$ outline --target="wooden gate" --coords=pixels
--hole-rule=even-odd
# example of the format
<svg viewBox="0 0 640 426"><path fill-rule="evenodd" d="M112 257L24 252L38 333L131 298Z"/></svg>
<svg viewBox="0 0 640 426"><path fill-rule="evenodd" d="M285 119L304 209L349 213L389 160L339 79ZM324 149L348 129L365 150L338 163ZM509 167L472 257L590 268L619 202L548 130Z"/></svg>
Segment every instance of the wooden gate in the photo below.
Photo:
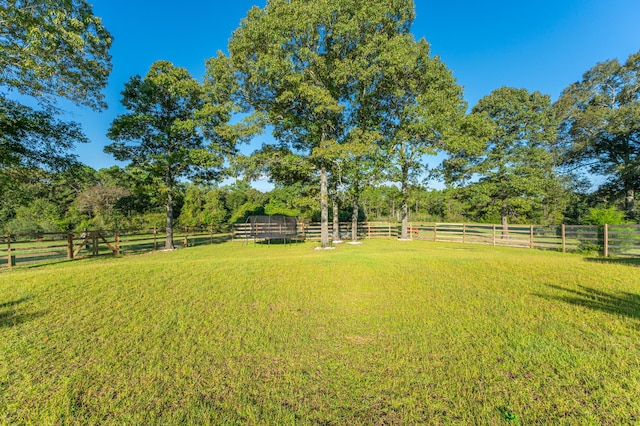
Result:
<svg viewBox="0 0 640 426"><path fill-rule="evenodd" d="M69 234L69 252L73 255L69 256L72 259L78 257L81 253L85 256L96 256L105 251L104 246L113 254L119 254L119 234L116 232L113 237L113 241L110 242L103 231L83 231L79 238L75 239L73 238L73 234ZM102 245L103 250L100 249Z"/></svg>

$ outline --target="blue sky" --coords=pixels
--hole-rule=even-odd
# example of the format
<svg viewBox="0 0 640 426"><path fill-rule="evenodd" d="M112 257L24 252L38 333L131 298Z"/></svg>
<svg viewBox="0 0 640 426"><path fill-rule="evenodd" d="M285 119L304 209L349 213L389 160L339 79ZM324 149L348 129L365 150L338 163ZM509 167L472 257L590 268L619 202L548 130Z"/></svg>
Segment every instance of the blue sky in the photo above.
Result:
<svg viewBox="0 0 640 426"><path fill-rule="evenodd" d="M465 90L465 96L470 106L495 89L505 85L549 94L555 101L565 87L581 78L582 74L598 62L614 58L624 61L631 54L640 50L640 0L548 0L528 1L416 0L416 19L412 31L416 38L424 38L431 43L433 53L441 57ZM107 0L90 0L96 13L115 38L112 48L113 70L105 95L110 109L101 113L72 108L72 119L82 124L92 143L78 146L76 152L82 162L97 169L117 164L111 156L103 153L103 147L109 142L105 135L112 120L124 111L120 105L120 93L129 77L137 74L144 75L155 60L167 60L187 69L198 79L204 74L204 61L220 50L225 51L232 32L253 5L263 7L267 1L233 0L224 1L188 0L179 1ZM262 136L241 150L246 153L271 138Z"/></svg>

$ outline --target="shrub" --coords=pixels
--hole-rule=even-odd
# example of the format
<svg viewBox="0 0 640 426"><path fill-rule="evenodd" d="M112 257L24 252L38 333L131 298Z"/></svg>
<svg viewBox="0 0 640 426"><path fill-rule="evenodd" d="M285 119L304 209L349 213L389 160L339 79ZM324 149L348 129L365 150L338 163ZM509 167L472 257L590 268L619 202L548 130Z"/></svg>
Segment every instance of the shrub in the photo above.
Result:
<svg viewBox="0 0 640 426"><path fill-rule="evenodd" d="M610 225L625 224L626 222L624 218L625 213L614 206L606 207L602 206L600 207L590 208L582 220L583 224L596 225L601 225L608 224Z"/></svg>

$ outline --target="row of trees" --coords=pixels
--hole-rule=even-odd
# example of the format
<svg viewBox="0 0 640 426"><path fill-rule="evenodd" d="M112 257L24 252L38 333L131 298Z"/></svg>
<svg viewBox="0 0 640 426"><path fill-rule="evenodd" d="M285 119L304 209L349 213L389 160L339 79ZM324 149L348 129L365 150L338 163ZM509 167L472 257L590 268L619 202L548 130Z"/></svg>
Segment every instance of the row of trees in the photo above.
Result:
<svg viewBox="0 0 640 426"><path fill-rule="evenodd" d="M417 212L444 219L456 217L482 221L500 219L505 227L511 219L553 223L583 215L584 196L577 170L601 174L610 179L596 196L611 201L623 192L627 219L634 219L634 192L638 183L639 93L640 51L622 64L615 60L597 65L552 104L549 96L523 89L500 88L479 101L470 111L451 72L439 58L431 55L426 40L415 40L411 32L415 4L407 0L329 1L321 2L270 0L264 8L253 7L231 37L227 55L220 52L207 62L207 73L202 83L166 61L155 62L145 77L135 76L126 84L121 100L128 112L115 119L107 136L114 141L104 150L132 165L123 175L142 179L134 185L91 185L78 192L75 206L91 205L90 199L102 198L108 207L129 203L150 187L147 213L163 203L168 247L173 247L172 227L179 210L182 223L212 220L237 220L249 211L320 216L322 245L329 245L329 218L350 213L354 227L364 214L371 219L383 193L399 213L404 238L414 197ZM6 37L0 39L8 54L1 86L30 96L51 93L94 108L103 107L99 93L109 71L109 36L84 0L46 2L39 9L18 3L0 9L0 21L11 23ZM59 121L53 100L45 96L38 112L3 96L1 157L4 186L25 167L54 168L68 160L67 148L85 139L77 125ZM247 189L243 208L227 205L220 188L205 186L231 171L248 179L266 175L277 185L275 190L261 198ZM32 50L33 30L49 23L53 38L72 39L77 43L61 50L45 46L42 51ZM277 141L248 157L237 155L237 145L268 129ZM442 178L448 189L428 192L418 185L425 175ZM442 165L429 171L425 156L443 152L449 155ZM29 70L56 66L55 59L65 59L70 68L41 74ZM69 16L74 35L58 27ZM35 63L19 56L26 53L43 61ZM142 214L146 209L130 207L128 213ZM194 184L185 188L185 179Z"/></svg>
<svg viewBox="0 0 640 426"><path fill-rule="evenodd" d="M160 181L138 168L129 167L125 169L115 166L97 171L87 166L78 165L59 172L52 172L31 168L13 168L6 171L11 174L14 183L0 198L0 233L31 234L87 229L126 229L164 227L166 221L165 196L157 191ZM174 211L177 226L220 225L245 222L247 217L252 214L285 215L296 216L305 222L320 221L317 182L280 185L268 192L259 192L246 181L241 180L221 186L180 182L174 188ZM407 208L410 221L467 222L496 223L499 217L497 212L490 212L474 199L466 188L429 189L411 184L407 191ZM563 223L620 223L622 212L616 209L596 209L603 201L602 194L583 194L567 191L557 204L549 206L538 205L518 212L509 219L516 223L558 224ZM343 194L336 211L330 211L330 218L344 222L354 219L365 221L401 221L404 195L396 185L367 185L357 196L357 206L349 194Z"/></svg>

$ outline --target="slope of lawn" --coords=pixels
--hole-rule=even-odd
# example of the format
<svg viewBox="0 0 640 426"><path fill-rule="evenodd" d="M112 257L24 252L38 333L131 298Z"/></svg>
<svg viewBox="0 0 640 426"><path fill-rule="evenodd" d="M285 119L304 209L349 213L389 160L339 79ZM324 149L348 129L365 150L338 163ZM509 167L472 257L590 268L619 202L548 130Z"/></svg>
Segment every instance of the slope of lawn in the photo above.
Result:
<svg viewBox="0 0 640 426"><path fill-rule="evenodd" d="M0 272L0 423L57 424L504 424L514 423L609 424L640 422L640 269L632 263L596 261L573 255L539 251L437 243L375 240L360 246L341 246L332 251L316 251L313 244L263 246L231 243L119 258L102 258Z"/></svg>

